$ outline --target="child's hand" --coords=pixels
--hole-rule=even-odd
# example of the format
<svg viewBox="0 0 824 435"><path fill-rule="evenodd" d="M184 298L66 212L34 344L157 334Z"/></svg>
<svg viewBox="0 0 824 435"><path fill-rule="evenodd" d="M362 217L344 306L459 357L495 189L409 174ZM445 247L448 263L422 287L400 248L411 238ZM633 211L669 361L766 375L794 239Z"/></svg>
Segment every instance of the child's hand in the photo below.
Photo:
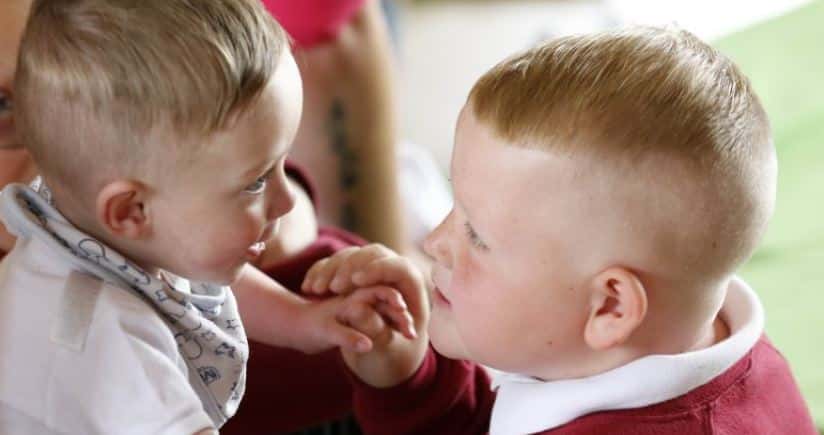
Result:
<svg viewBox="0 0 824 435"><path fill-rule="evenodd" d="M395 290L381 285L363 289L351 295L335 297L321 301L308 303L302 306L295 325L294 344L290 346L307 353L316 353L338 346L344 351L356 353L370 351L373 346L373 339L376 335L373 331L388 327L397 330L410 339L415 337L413 320L401 295Z"/></svg>
<svg viewBox="0 0 824 435"><path fill-rule="evenodd" d="M319 261L312 266L306 274L302 286L302 291L308 294L320 295L329 293L340 294L347 294L356 289L374 285L387 285L398 289L408 299L414 296L416 292L423 287L424 279L422 275L410 261L382 245L378 244L371 244L363 247L352 247L339 251L335 255Z"/></svg>
<svg viewBox="0 0 824 435"><path fill-rule="evenodd" d="M380 245L370 245L362 248L349 248L315 264L306 275L302 288L307 293L321 294L331 292L337 294L350 294L350 298L376 286L390 286L400 291L414 320L417 338L403 337L389 318L372 318L349 319L349 325L371 337L374 349L367 353L357 352L344 348L343 355L348 366L361 380L375 387L390 387L403 381L415 373L422 361L428 346L428 336L426 329L428 324L429 308L424 278L411 262Z"/></svg>

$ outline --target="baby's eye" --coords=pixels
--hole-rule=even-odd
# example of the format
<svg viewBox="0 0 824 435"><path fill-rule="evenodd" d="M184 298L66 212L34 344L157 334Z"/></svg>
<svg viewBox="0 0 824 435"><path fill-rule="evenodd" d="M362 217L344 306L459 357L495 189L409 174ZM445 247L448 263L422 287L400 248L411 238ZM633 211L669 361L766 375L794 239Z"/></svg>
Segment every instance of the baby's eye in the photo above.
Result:
<svg viewBox="0 0 824 435"><path fill-rule="evenodd" d="M263 192L267 184L268 180L274 172L275 168L272 168L244 189L244 192L252 194L259 194Z"/></svg>
<svg viewBox="0 0 824 435"><path fill-rule="evenodd" d="M246 193L257 194L262 193L266 186L267 182L268 174L259 178L253 183L245 188L244 190Z"/></svg>

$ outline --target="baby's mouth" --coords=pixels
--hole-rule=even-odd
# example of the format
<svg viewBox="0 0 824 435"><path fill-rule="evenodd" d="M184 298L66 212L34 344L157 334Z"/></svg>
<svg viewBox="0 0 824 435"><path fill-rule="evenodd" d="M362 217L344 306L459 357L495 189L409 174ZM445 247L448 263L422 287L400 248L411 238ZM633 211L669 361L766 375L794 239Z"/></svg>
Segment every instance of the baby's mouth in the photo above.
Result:
<svg viewBox="0 0 824 435"><path fill-rule="evenodd" d="M258 257L265 251L266 247L266 242L261 241L254 244L247 248L247 254L252 257Z"/></svg>

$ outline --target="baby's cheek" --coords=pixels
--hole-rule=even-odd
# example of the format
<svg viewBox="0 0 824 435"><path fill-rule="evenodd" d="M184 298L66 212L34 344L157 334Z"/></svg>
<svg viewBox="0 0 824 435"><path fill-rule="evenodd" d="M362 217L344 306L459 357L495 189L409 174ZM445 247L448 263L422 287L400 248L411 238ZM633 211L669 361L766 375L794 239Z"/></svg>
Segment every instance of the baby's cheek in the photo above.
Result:
<svg viewBox="0 0 824 435"><path fill-rule="evenodd" d="M203 240L198 258L201 267L221 268L229 264L239 262L246 254L248 249L254 242L254 237L249 232L233 231L228 230L218 232Z"/></svg>

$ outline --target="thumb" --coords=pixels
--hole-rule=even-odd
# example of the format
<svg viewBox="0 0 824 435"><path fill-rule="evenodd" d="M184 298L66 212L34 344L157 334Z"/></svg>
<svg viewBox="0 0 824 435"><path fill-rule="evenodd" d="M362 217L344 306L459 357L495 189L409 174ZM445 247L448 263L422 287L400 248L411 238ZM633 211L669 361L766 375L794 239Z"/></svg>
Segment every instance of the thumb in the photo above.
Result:
<svg viewBox="0 0 824 435"><path fill-rule="evenodd" d="M327 338L330 343L344 350L358 353L362 353L370 351L373 345L372 341L368 336L345 324L335 321L330 324L327 333Z"/></svg>

